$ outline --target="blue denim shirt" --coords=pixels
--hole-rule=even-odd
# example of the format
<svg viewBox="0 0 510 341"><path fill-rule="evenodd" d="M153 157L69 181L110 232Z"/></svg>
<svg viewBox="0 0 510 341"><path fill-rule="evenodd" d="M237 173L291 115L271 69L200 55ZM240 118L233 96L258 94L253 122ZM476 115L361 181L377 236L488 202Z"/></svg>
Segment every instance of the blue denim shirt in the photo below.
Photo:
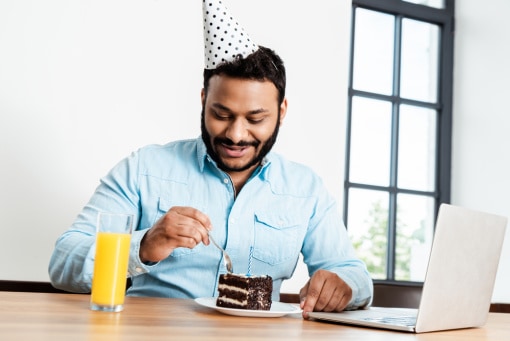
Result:
<svg viewBox="0 0 510 341"><path fill-rule="evenodd" d="M117 164L101 181L95 192L73 224L57 241L49 266L50 279L55 287L76 292L90 292L94 258L95 222L99 211L134 214L135 220L128 271L133 283L127 295L189 298L217 296L218 275L226 272L220 251L212 245L200 244L193 249L177 248L165 260L149 265L142 263L139 257L140 242L147 230L173 206L191 206L207 214L213 225L212 236L230 253L235 273L250 273L256 275L269 274L274 280L273 300L278 300L282 281L292 276L301 253L311 275L320 268L336 272L353 290L350 309L369 304L372 294L372 282L363 262L357 258L350 242L334 199L328 193L319 177L305 166L287 161L275 153L270 153L237 195L228 175L217 167L207 154L202 138L173 142L163 146L153 145L142 148Z"/></svg>

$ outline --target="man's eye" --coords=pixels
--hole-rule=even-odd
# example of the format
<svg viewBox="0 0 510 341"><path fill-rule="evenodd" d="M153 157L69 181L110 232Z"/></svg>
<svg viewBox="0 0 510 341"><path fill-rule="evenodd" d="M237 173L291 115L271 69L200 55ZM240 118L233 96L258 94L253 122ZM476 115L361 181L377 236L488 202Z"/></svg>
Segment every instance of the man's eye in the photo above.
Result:
<svg viewBox="0 0 510 341"><path fill-rule="evenodd" d="M262 118L258 118L256 119L248 119L249 122L253 124L261 123L264 119Z"/></svg>
<svg viewBox="0 0 510 341"><path fill-rule="evenodd" d="M216 119L221 120L227 120L231 117L227 115L222 115L218 113L214 112L214 115Z"/></svg>

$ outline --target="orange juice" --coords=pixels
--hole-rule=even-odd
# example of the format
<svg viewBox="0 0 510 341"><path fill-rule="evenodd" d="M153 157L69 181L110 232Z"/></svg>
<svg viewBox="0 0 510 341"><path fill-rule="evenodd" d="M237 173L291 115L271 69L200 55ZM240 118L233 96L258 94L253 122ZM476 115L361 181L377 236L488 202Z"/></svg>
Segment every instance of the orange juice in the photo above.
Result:
<svg viewBox="0 0 510 341"><path fill-rule="evenodd" d="M129 255L131 234L122 233L98 232L96 242L96 252L94 264L94 270L92 282L92 289L91 302L96 305L105 306L115 306L124 304Z"/></svg>

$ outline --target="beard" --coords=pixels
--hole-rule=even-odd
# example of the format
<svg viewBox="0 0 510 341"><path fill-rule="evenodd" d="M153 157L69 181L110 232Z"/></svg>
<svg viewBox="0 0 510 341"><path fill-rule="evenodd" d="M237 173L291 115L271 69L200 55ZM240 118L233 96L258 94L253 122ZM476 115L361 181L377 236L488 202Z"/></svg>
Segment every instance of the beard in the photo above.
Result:
<svg viewBox="0 0 510 341"><path fill-rule="evenodd" d="M220 169L226 172L241 172L249 169L254 166L259 165L263 159L270 151L276 142L279 130L280 122L280 115L279 113L275 128L268 140L264 141L254 140L256 141L241 141L235 144L231 139L216 137L213 140L207 130L205 124L205 110L203 106L201 116L201 133L202 139L207 149L208 154L216 163ZM229 146L253 146L258 153L248 162L246 164L236 167L231 167L224 163L213 147L213 145L221 145L221 144Z"/></svg>

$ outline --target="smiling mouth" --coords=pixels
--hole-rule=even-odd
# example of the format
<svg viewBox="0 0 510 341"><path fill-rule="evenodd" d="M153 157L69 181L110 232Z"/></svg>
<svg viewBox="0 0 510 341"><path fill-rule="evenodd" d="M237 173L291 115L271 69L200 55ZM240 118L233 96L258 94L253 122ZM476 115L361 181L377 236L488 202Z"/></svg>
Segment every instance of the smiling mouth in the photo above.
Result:
<svg viewBox="0 0 510 341"><path fill-rule="evenodd" d="M226 157L237 158L243 157L247 152L250 146L237 146L233 145L219 144L220 152L224 156Z"/></svg>

